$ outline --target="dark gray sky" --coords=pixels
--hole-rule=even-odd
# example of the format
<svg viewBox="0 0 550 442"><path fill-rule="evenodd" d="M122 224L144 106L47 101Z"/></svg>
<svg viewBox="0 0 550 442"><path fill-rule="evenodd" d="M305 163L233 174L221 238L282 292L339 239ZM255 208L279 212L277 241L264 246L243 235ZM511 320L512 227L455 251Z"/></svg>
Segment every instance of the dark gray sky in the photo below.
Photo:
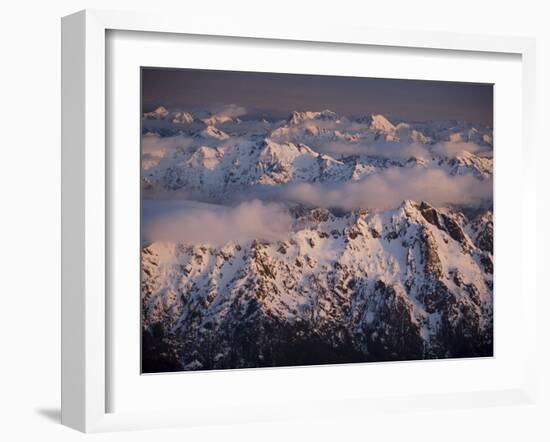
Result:
<svg viewBox="0 0 550 442"><path fill-rule="evenodd" d="M235 104L247 108L250 114L285 118L294 110L300 111L329 109L341 115L358 115L379 113L398 119L421 121L448 119L457 119L493 125L493 84L487 84L331 76L181 69L142 68L142 111L149 111L161 104L171 109L195 111L212 109L222 105Z"/></svg>

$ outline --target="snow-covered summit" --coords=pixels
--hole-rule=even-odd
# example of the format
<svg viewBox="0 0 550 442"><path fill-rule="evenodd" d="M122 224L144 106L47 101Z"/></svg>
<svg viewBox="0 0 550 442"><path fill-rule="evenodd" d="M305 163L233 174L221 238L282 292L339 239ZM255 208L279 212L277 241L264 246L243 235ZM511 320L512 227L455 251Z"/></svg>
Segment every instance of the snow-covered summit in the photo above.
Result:
<svg viewBox="0 0 550 442"><path fill-rule="evenodd" d="M153 111L144 113L143 116L144 119L154 119L159 120L164 119L169 115L169 111L163 106L159 106L154 110Z"/></svg>
<svg viewBox="0 0 550 442"><path fill-rule="evenodd" d="M201 119L202 122L210 126L231 122L233 121L233 119L230 115L213 115Z"/></svg>
<svg viewBox="0 0 550 442"><path fill-rule="evenodd" d="M384 132L388 133L393 132L397 129L395 127L387 118L380 114L376 114L371 116L371 128L375 130Z"/></svg>
<svg viewBox="0 0 550 442"><path fill-rule="evenodd" d="M190 124L194 122L194 118L192 114L188 112L181 112L177 111L172 114L172 123Z"/></svg>
<svg viewBox="0 0 550 442"><path fill-rule="evenodd" d="M296 215L297 227L286 240L268 241L229 242L223 246L174 244L154 242L142 250L144 325L147 335L146 346L166 346L164 363L178 370L251 367L324 363L329 354L332 362L348 362L492 355L492 236L480 236L493 221L489 213L470 221L460 214L447 210L439 210L426 203L405 201L399 208L380 213L359 211L337 216L326 210L315 209ZM153 368L159 361L149 360Z"/></svg>
<svg viewBox="0 0 550 442"><path fill-rule="evenodd" d="M147 157L147 173L143 175L145 188L163 191L189 188L203 192L210 198L224 198L236 191L241 192L261 184L273 185L307 183L339 184L358 181L393 170L439 170L450 176L472 176L480 180L491 180L493 161L490 147L481 139L491 137L493 133L478 126L462 126L462 132L479 138L482 144L460 141L453 135L459 127L454 122L448 131L444 131L445 125L435 122L430 125L424 124L400 122L395 125L382 115L373 115L363 122L340 117L330 111L300 113L295 112L290 120L273 123L249 120L238 123L234 121L210 125L195 121L189 124L174 124L174 129L169 133L170 121L149 120L148 133L156 133L155 151L159 151L159 146L186 145L170 155L163 155L163 161L152 162ZM202 146L216 149L224 154L215 164L211 163L202 171L198 164L191 173L185 166L195 150ZM155 115L165 115L165 109L156 110ZM422 132L431 127L431 137ZM173 148L160 149L167 153ZM183 113L180 119L189 120Z"/></svg>
<svg viewBox="0 0 550 442"><path fill-rule="evenodd" d="M176 124L192 124L195 120L194 116L190 113L185 111L171 111L163 106L159 106L154 110L150 112L146 112L142 115L144 120L164 120Z"/></svg>
<svg viewBox="0 0 550 442"><path fill-rule="evenodd" d="M204 130L200 132L200 135L205 138L213 138L217 140L225 140L229 138L230 138L228 134L212 125L208 125Z"/></svg>
<svg viewBox="0 0 550 442"><path fill-rule="evenodd" d="M334 112L327 110L311 112L313 111L298 112L300 111L293 111L293 112L288 119L289 125L297 125L309 120L331 121L335 121L338 119L338 115Z"/></svg>

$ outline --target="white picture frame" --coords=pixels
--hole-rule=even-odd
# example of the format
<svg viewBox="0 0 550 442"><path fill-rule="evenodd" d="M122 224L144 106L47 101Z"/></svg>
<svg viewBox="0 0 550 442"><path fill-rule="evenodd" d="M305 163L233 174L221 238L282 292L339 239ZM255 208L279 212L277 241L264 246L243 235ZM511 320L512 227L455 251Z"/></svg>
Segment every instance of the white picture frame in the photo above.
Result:
<svg viewBox="0 0 550 442"><path fill-rule="evenodd" d="M404 31L397 32L367 28L302 26L298 28L281 24L217 23L198 17L184 24L177 16L87 10L62 18L62 349L62 424L87 432L205 424L217 422L238 422L295 417L309 417L342 414L360 415L373 410L397 411L413 408L443 408L496 405L515 403L532 403L535 399L535 342L536 292L534 270L528 263L535 259L535 178L533 174L535 157L534 123L535 95L535 41L527 38ZM107 140L106 121L109 115L106 96L109 92L106 77L107 55L106 34L110 31L137 31L169 34L271 39L276 41L334 43L345 45L365 45L382 47L416 48L483 53L515 54L521 58L522 90L521 129L522 184L521 189L521 292L523 313L521 325L526 336L534 338L526 341L521 384L509 388L467 391L460 393L433 393L422 395L390 395L379 397L334 397L329 400L312 402L310 407L274 406L261 412L254 409L253 399L235 409L210 415L199 410L192 415L179 409L123 412L109 412L108 398L111 387L109 380L110 346L107 338L110 315L108 297L108 247L110 231L107 227L109 201Z"/></svg>

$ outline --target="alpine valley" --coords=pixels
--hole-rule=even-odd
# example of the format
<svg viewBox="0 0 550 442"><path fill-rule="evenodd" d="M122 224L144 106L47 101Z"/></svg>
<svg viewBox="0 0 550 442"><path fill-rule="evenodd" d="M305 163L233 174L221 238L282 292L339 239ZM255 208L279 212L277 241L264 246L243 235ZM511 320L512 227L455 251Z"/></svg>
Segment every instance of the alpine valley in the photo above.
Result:
<svg viewBox="0 0 550 442"><path fill-rule="evenodd" d="M192 112L161 107L142 115L142 214L141 275L142 371L151 372L493 356L493 211L492 206L493 128L461 121L410 122L380 115L343 116L330 111L294 112L285 120L237 112L238 105L216 112Z"/></svg>

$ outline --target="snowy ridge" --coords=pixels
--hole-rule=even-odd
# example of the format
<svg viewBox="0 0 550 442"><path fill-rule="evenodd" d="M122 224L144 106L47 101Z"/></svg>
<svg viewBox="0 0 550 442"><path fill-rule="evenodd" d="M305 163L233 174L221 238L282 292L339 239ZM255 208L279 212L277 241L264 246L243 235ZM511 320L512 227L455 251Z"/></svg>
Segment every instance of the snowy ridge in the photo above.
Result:
<svg viewBox="0 0 550 442"><path fill-rule="evenodd" d="M479 235L492 221L490 211L470 222L461 215L448 210L440 211L425 203L406 201L397 209L380 213L358 211L339 217L326 210L316 209L297 215L296 222L299 226L286 241L253 241L245 244L229 243L221 247L155 242L143 248L143 320L146 327L164 326L161 342L172 342L173 359L165 360L166 369L202 369L324 363L304 347L321 345L340 362L472 356L485 354L492 345L492 251L483 250L492 242L492 237L480 239ZM272 339L272 329L288 337L282 349ZM303 356L287 361L288 345ZM467 334L468 338L455 345L456 333ZM242 359L244 349L250 358Z"/></svg>
<svg viewBox="0 0 550 442"><path fill-rule="evenodd" d="M393 168L441 169L452 176L472 174L481 179L492 179L492 146L482 139L492 140L491 130L472 127L458 132L456 125L446 133L436 122L431 127L430 138L409 124L400 123L395 126L381 115L372 116L366 123L357 123L328 111L318 112L294 112L287 122L271 123L256 121L199 126L195 124L187 125L188 129L179 128L177 134L162 138L166 142L180 138L182 147L175 146L169 153L170 157L158 162L155 167L148 167L144 179L145 189L199 189L221 199L229 192L240 191L243 187L269 183L275 184L305 182L333 182L356 181L369 175ZM212 172L210 168L187 168L190 159L201 146L216 148L220 156L215 175L216 181L211 180ZM164 136L166 128L156 131L147 131L147 135ZM169 113L164 107L155 110L155 115ZM462 133L470 133L465 139L481 141L481 145L463 139ZM239 133L239 126L244 126L244 133Z"/></svg>

